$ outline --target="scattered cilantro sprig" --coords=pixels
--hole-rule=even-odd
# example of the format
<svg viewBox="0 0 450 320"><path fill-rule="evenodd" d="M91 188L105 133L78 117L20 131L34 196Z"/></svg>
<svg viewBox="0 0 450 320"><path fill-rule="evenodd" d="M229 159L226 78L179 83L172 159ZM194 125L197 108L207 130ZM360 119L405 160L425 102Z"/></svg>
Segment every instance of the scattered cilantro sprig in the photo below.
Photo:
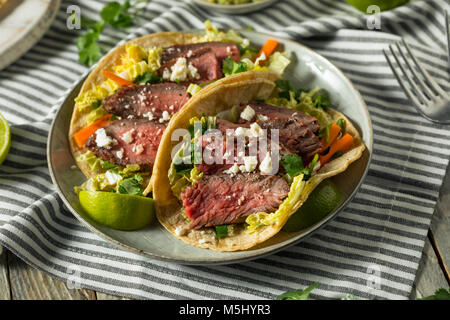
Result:
<svg viewBox="0 0 450 320"><path fill-rule="evenodd" d="M417 299L418 300L450 300L450 288L447 290L443 288L439 288L441 289L436 290L434 294L433 295Z"/></svg>
<svg viewBox="0 0 450 320"><path fill-rule="evenodd" d="M79 54L79 62L87 66L91 66L97 62L101 58L102 54L101 49L98 43L99 38L105 27L110 26L116 28L125 28L130 27L133 23L134 18L139 11L138 4L147 2L150 0L138 0L133 3L129 0L125 0L122 4L116 1L110 2L104 6L100 13L101 20L97 21L85 19L82 22L83 27L87 29L86 33L78 38L76 43Z"/></svg>
<svg viewBox="0 0 450 320"><path fill-rule="evenodd" d="M247 66L245 62L235 62L233 58L231 57L227 57L227 58L223 60L223 65L222 70L224 75L227 76L247 71Z"/></svg>
<svg viewBox="0 0 450 320"><path fill-rule="evenodd" d="M321 284L317 281L307 288L303 290L300 289L292 291L289 291L277 297L277 300L308 300L309 296L309 295L313 289L314 289Z"/></svg>
<svg viewBox="0 0 450 320"><path fill-rule="evenodd" d="M308 167L305 168L303 164L302 158L296 154L289 154L284 156L282 160L280 160L281 165L283 166L286 172L290 177L294 177L301 173L305 174L305 180L309 179L319 158L318 154L315 155L313 159L310 163Z"/></svg>
<svg viewBox="0 0 450 320"><path fill-rule="evenodd" d="M120 182L118 190L119 193L124 194L136 195L141 196L144 190L144 189L141 185L142 180L143 182L143 177L139 174L135 174L134 176L124 179Z"/></svg>

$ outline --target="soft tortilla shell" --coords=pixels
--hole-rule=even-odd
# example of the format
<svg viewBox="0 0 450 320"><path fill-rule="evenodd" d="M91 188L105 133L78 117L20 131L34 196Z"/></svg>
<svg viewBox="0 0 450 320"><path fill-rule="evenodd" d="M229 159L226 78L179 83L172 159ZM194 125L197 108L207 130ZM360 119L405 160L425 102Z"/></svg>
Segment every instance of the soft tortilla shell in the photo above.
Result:
<svg viewBox="0 0 450 320"><path fill-rule="evenodd" d="M255 99L264 99L270 95L275 86L273 82L261 75L259 79L241 81L231 84L213 87L186 106L171 122L169 127L165 132L161 143L161 147L153 171L153 195L156 202L157 217L164 227L176 237L189 244L218 251L233 251L249 249L263 242L277 234L291 215L297 211L317 185L324 180L345 171L350 164L360 158L365 148L358 132L349 120L342 114L332 109L328 111L334 121L343 118L346 122L346 131L353 136L355 142L353 148L340 157L328 163L315 175L307 182L299 200L289 214L279 219L277 223L269 226L265 226L250 234L242 228L235 230L232 235L221 239L214 238L214 228L205 228L201 230L190 230L186 233L178 230L188 230L189 224L182 214L183 208L179 201L172 194L168 177L168 171L170 167L172 149L178 142L171 142L171 133L178 128L187 128L190 118L203 115L214 115L242 102L246 102Z"/></svg>

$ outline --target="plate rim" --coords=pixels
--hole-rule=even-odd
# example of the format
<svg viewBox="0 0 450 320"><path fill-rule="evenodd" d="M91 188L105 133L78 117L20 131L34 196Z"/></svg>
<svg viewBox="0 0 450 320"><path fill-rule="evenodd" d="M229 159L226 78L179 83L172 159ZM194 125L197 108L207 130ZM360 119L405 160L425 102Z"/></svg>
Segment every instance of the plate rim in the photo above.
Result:
<svg viewBox="0 0 450 320"><path fill-rule="evenodd" d="M91 68L81 75L80 79L68 89L57 110L54 115L47 138L46 154L50 177L54 185L59 196L69 211L85 226L92 232L101 238L121 248L147 258L184 265L222 265L245 262L273 254L296 244L306 239L319 230L335 218L351 201L359 190L367 175L371 163L373 151L373 131L372 120L366 104L359 91L353 83L341 69L336 66L329 60L314 50L305 45L295 41L266 33L249 30L235 29L238 33L249 33L258 34L259 36L272 37L283 42L289 42L311 52L322 61L332 66L350 85L363 107L368 123L370 136L368 140L369 145L365 145L368 152L367 164L361 177L357 185L347 199L333 212L315 224L305 233L272 245L276 247L261 253L256 253L246 257L241 257L231 258L224 261L210 260L199 260L191 261L183 259L179 259L156 254L124 244L97 229L82 217L72 206L64 194L55 175L51 159L51 144L55 127L56 120L62 111L62 107L77 87L81 85L88 75L93 69ZM184 33L198 32L198 29L181 31ZM244 250L249 252L252 250Z"/></svg>
<svg viewBox="0 0 450 320"><path fill-rule="evenodd" d="M242 4L228 5L213 3L203 0L192 0L193 3L203 8L210 10L216 10L221 13L230 14L242 14L249 13L261 10L269 6L278 0L265 0L258 2L254 2L246 3Z"/></svg>

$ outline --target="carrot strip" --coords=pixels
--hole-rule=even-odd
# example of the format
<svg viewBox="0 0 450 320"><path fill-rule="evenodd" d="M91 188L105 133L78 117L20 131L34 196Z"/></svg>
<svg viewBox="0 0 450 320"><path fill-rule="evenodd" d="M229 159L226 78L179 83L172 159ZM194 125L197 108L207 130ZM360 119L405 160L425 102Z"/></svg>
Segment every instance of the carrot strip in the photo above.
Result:
<svg viewBox="0 0 450 320"><path fill-rule="evenodd" d="M97 120L88 126L75 133L74 138L75 141L79 147L83 147L86 143L90 136L97 130L105 126L109 122L111 117L112 117L112 114L108 114Z"/></svg>
<svg viewBox="0 0 450 320"><path fill-rule="evenodd" d="M115 74L105 70L103 70L102 73L104 76L112 80L118 84L122 86L134 85L134 83L123 78Z"/></svg>
<svg viewBox="0 0 450 320"><path fill-rule="evenodd" d="M319 157L319 160L322 166L328 162L329 162L332 157L336 152L341 151L344 153L350 150L353 145L354 141L354 139L351 135L347 133L341 138L334 142L330 147L330 148L329 152L325 155Z"/></svg>
<svg viewBox="0 0 450 320"><path fill-rule="evenodd" d="M338 124L334 123L333 123L330 128L329 130L328 141L327 140L327 136L324 136L321 141L322 148L320 151L320 153L324 152L329 146L331 146L338 136L340 131L341 131L341 127Z"/></svg>
<svg viewBox="0 0 450 320"><path fill-rule="evenodd" d="M268 59L269 57L274 51L278 45L278 41L270 39L268 39L261 49L259 53L258 54L257 59L259 62L262 62ZM262 55L263 53L265 57L266 58L258 60L258 57L259 59Z"/></svg>

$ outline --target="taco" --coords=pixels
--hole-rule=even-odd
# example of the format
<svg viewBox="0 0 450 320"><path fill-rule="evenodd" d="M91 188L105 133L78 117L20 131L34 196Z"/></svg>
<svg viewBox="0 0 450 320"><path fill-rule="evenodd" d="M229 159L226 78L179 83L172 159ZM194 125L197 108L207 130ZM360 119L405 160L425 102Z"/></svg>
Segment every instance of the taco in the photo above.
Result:
<svg viewBox="0 0 450 320"><path fill-rule="evenodd" d="M254 63L258 50L250 47L248 41L232 30L225 33L216 29L206 21L206 33L195 34L172 32L155 33L132 40L116 48L104 57L86 79L75 102L69 133L71 150L78 166L87 178L96 179L96 190L108 191L113 184L117 190L118 175L115 179L107 179L106 173L111 170L123 176L139 173L143 178L141 183L144 187L150 186L149 181L162 135L173 115L185 105L193 95L206 92L209 86L233 81L238 72L240 77L251 79L254 71L262 72L275 80L278 76L272 72L268 72L269 68L282 72L290 61L280 52L274 53L270 58L265 56L261 63Z"/></svg>
<svg viewBox="0 0 450 320"><path fill-rule="evenodd" d="M221 251L232 251L249 249L269 239L278 233L286 222L297 210L321 181L345 171L350 164L360 158L365 147L357 130L345 116L329 106L326 93L320 89L302 91L295 89L285 80L274 81L262 73L253 79L216 86L192 100L182 111L173 118L161 141L161 148L156 160L153 172L155 189L153 193L158 220L176 237L191 245ZM177 138L184 133L181 142ZM265 144L266 148L259 148Z"/></svg>

